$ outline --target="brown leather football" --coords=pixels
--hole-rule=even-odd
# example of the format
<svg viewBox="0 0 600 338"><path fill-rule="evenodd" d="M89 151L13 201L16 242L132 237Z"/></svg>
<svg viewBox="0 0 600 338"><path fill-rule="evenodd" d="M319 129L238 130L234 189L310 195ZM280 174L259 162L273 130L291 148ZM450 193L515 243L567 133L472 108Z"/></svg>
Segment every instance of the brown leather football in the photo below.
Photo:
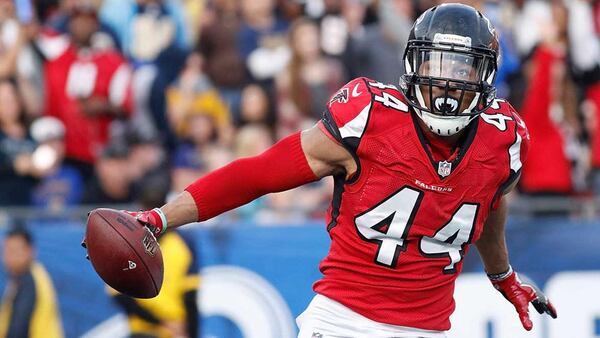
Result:
<svg viewBox="0 0 600 338"><path fill-rule="evenodd" d="M161 250L153 234L133 217L122 211L102 208L93 210L89 213L86 228L85 241L90 261L98 274L109 286L122 293L137 298L152 298L158 295L162 285L164 270Z"/></svg>

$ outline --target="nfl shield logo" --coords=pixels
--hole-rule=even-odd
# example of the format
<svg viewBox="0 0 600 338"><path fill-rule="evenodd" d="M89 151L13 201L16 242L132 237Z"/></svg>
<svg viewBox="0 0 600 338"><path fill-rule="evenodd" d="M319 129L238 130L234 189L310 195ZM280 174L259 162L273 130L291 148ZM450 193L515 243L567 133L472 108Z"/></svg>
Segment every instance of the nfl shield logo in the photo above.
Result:
<svg viewBox="0 0 600 338"><path fill-rule="evenodd" d="M450 163L446 161L440 161L438 165L438 174L443 177L447 177L451 173L452 163Z"/></svg>

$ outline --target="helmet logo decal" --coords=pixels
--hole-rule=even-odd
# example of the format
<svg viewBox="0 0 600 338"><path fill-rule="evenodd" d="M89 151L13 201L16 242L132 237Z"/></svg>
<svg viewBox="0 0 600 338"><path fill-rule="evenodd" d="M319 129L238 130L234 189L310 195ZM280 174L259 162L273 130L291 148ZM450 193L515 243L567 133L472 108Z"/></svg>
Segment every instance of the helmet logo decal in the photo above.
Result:
<svg viewBox="0 0 600 338"><path fill-rule="evenodd" d="M471 47L472 43L471 37L467 37L459 35L452 34L448 34L436 33L434 36L433 40L433 44L449 44L460 45L466 47Z"/></svg>
<svg viewBox="0 0 600 338"><path fill-rule="evenodd" d="M459 103L457 99L447 96L442 96L434 99L434 105L437 110L445 114L454 114L457 112Z"/></svg>

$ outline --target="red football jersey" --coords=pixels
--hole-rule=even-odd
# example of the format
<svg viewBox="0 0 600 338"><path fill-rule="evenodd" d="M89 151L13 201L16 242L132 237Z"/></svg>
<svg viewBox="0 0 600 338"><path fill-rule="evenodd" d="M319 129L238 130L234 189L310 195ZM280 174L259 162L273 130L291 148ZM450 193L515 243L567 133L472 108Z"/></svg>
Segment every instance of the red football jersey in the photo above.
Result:
<svg viewBox="0 0 600 338"><path fill-rule="evenodd" d="M131 70L124 57L114 50L105 50L83 49L78 51L69 39L63 35L44 35L38 40L38 44L48 60L45 65L46 110L45 114L57 117L66 125L66 132L65 139L67 156L86 162L93 162L108 141L110 124L114 119L109 116L88 117L82 112L79 101L92 97L100 97L108 99L111 104L129 113L132 107L131 78Z"/></svg>
<svg viewBox="0 0 600 338"><path fill-rule="evenodd" d="M430 330L449 330L449 318L455 307L453 298L454 282L462 267L462 259L471 244L480 237L487 216L508 185L517 178L527 151L529 139L525 125L511 106L500 99L469 125L463 147L448 161L435 162L428 152L427 142L417 122L418 117L409 111L406 99L395 87L360 77L350 82L333 96L320 124L325 131L353 154L358 165L358 172L347 181L343 176L335 178L334 197L327 218L329 234L332 240L329 253L319 266L324 278L315 283L314 290L377 322Z"/></svg>

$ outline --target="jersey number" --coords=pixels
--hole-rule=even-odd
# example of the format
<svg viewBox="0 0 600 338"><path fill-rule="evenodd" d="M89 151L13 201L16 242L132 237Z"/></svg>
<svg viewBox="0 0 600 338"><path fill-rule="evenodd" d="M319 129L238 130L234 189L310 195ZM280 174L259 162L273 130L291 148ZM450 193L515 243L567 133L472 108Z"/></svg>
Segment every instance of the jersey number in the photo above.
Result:
<svg viewBox="0 0 600 338"><path fill-rule="evenodd" d="M506 121L508 121L512 120L512 118L498 113L493 115L488 114L484 113L479 114L483 120L489 124L491 124L495 126L501 131L505 131L507 130L507 126Z"/></svg>
<svg viewBox="0 0 600 338"><path fill-rule="evenodd" d="M406 186L374 207L355 218L355 224L359 234L364 240L379 244L374 263L384 266L394 268L401 252L406 251L407 245L406 239L424 195L424 192ZM443 268L443 273L456 273L456 264L462 260L464 254L463 246L471 241L479 204L463 203L455 213L450 221L439 229L432 237L423 237L419 243L419 250L424 257L445 258L450 258L450 264Z"/></svg>
<svg viewBox="0 0 600 338"><path fill-rule="evenodd" d="M392 95L386 92L382 92L382 96L376 95L374 95L374 100L380 102L385 106L394 109L404 112L408 112L408 106L399 99Z"/></svg>
<svg viewBox="0 0 600 338"><path fill-rule="evenodd" d="M374 95L374 100L380 102L385 106L394 109L404 112L408 112L408 106L396 97L384 91L379 95ZM369 86L377 88L382 90L389 89L398 90L394 85L388 85L378 82L368 82Z"/></svg>

